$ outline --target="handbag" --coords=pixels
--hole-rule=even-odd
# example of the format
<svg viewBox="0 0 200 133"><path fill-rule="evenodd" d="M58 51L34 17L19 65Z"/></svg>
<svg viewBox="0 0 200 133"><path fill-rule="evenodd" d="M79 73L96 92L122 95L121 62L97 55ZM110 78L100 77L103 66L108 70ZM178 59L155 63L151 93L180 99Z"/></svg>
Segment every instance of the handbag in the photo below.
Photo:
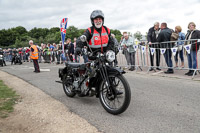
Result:
<svg viewBox="0 0 200 133"><path fill-rule="evenodd" d="M182 45L178 45L178 51L181 51L183 47Z"/></svg>

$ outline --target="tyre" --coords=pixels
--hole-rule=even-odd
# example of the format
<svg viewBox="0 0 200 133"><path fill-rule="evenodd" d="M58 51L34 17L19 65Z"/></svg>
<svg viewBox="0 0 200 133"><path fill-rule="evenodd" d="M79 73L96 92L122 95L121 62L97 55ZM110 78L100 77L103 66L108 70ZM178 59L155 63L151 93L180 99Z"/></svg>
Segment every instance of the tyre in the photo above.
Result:
<svg viewBox="0 0 200 133"><path fill-rule="evenodd" d="M109 76L110 82L111 82L110 84L114 87L110 87L115 89L108 89L104 81L102 81L100 85L100 89L99 98L102 105L106 111L114 115L116 115L124 112L128 107L130 103L131 99L131 92L130 87L128 83L124 77L125 76L120 75L114 76Z"/></svg>
<svg viewBox="0 0 200 133"><path fill-rule="evenodd" d="M65 93L68 97L73 97L77 94L74 92L73 91L74 87L73 84L71 84L65 81L67 81L71 79L67 79L66 75L63 75L62 81L63 81L62 85L63 83L63 89Z"/></svg>

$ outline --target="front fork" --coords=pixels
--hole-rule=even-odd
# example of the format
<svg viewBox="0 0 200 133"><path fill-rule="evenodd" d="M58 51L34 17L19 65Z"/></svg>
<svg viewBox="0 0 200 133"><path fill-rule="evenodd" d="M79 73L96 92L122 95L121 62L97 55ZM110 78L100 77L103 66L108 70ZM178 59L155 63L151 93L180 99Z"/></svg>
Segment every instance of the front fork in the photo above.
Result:
<svg viewBox="0 0 200 133"><path fill-rule="evenodd" d="M117 94L117 90L116 89L113 85L113 82L111 81L110 80L107 70L105 63L101 63L99 69L100 67L100 74L107 88L109 93L112 94L113 94L114 91L114 94Z"/></svg>

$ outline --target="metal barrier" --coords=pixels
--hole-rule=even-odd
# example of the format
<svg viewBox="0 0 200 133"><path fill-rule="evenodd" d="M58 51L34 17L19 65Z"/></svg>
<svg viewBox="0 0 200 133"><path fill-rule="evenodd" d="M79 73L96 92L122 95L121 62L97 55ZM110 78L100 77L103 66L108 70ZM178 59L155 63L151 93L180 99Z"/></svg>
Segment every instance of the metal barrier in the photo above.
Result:
<svg viewBox="0 0 200 133"><path fill-rule="evenodd" d="M142 71L145 67L147 70L147 74L151 70L157 71L154 69L162 69L175 70L173 69L180 70L189 70L193 72L192 79L193 79L196 74L199 73L200 69L200 53L198 47L199 47L197 43L200 43L200 39L192 39L190 40L184 40L172 41L157 43L153 43L150 45L146 42L141 43L137 45L134 45L135 51L135 65L130 65L130 63L126 60L128 59L125 52L127 52L121 47L120 46L120 51L117 56L118 64L118 66L125 67L129 67L134 66L136 69L136 71L140 69ZM182 45L178 45L181 43L182 41Z"/></svg>

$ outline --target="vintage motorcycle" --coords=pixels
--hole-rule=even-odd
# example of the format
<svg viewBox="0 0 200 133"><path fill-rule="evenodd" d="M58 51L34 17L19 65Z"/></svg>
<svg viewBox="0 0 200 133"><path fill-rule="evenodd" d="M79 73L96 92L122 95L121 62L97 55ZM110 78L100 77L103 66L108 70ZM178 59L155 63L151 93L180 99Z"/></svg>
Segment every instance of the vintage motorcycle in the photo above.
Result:
<svg viewBox="0 0 200 133"><path fill-rule="evenodd" d="M108 64L112 62L115 60L115 54L116 53L111 50L110 50L103 54L103 53L96 51L92 52L92 53L96 53L94 57L96 59L92 61L85 63L65 63L66 67L64 68L60 68L59 71L59 76L61 79L63 86L64 91L67 96L70 97L74 97L76 94L81 97L86 96L95 96L100 99L100 101L105 110L110 113L116 115L124 112L128 107L130 103L131 97L131 92L130 87L127 81L122 74L126 73L124 72L126 71L119 69L121 68L113 67L112 66ZM90 57L93 56L90 52Z"/></svg>
<svg viewBox="0 0 200 133"><path fill-rule="evenodd" d="M22 63L20 55L18 53L12 58L14 58L11 63L12 66L13 62L16 66L17 63L21 65Z"/></svg>

